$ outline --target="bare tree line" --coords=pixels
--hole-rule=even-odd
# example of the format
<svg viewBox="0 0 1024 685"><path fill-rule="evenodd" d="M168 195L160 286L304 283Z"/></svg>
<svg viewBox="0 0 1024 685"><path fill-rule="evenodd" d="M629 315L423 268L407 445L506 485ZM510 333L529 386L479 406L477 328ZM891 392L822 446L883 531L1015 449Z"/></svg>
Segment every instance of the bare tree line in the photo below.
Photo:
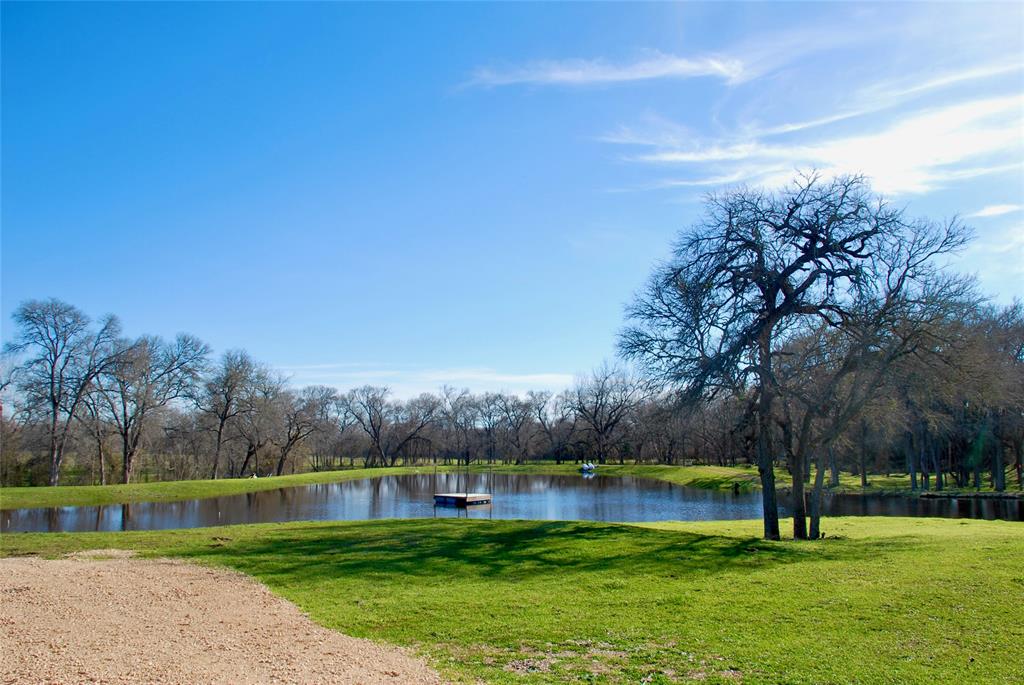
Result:
<svg viewBox="0 0 1024 685"><path fill-rule="evenodd" d="M620 369L606 365L561 394L530 392L522 397L504 392L476 394L450 387L404 400L396 398L388 387L367 385L344 392L323 385L292 388L287 377L252 359L244 350L230 350L213 360L208 345L184 333L171 342L149 335L132 341L121 337L117 317L106 317L95 326L75 306L55 300L25 302L14 314L19 336L7 346L2 471L3 484L42 484L75 483L133 482L141 462L147 479L246 477L358 466L377 467L414 463L524 462L535 459L633 459L628 436L637 427L635 410L650 394L649 385Z"/></svg>

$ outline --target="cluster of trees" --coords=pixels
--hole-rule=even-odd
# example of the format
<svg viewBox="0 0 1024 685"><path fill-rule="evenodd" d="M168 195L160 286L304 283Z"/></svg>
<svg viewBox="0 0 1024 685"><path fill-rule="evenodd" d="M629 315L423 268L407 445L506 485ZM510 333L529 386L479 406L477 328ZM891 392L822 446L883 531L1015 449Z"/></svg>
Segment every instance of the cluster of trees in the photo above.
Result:
<svg viewBox="0 0 1024 685"><path fill-rule="evenodd" d="M682 406L706 407L725 400L745 406L743 422L763 485L765 538L779 539L774 466L785 463L792 475L795 538L818 537L820 502L827 471L835 483L839 460L852 465L866 483L870 467L890 469L895 456L909 472L913 487L979 486L983 469L988 470L995 490L1006 489L1005 468L1012 453L1020 487L1024 420L1024 312L1019 302L1003 309L986 305L972 278L944 269L950 255L966 245L971 233L955 219L944 224L910 218L875 195L861 176L826 179L809 173L779 192L742 189L711 197L703 221L681 236L670 261L658 268L629 309L630 322L620 338L621 352L678 395ZM812 497L804 494L814 466Z"/></svg>
<svg viewBox="0 0 1024 685"><path fill-rule="evenodd" d="M859 176L826 181L809 174L778 193L742 189L710 198L704 221L682 234L671 259L659 268L628 310L629 322L620 337L620 352L636 371L604 365L562 392L472 393L450 387L401 401L385 387L365 386L343 392L327 386L292 387L287 378L237 350L213 359L209 347L193 336L124 338L115 316L93 322L74 306L55 300L25 302L15 313L16 336L5 346L0 474L3 485L69 482L102 483L117 480L264 476L294 471L417 463L523 462L537 459L758 465L763 487L766 537L779 538L775 470L782 465L791 473L795 537L817 537L821 493L846 470L868 484L871 473L905 472L914 488L981 487L1024 487L1024 305L992 306L979 296L973 279L942 268L948 256L966 244L970 234L957 220L943 224L911 219L872 194Z"/></svg>

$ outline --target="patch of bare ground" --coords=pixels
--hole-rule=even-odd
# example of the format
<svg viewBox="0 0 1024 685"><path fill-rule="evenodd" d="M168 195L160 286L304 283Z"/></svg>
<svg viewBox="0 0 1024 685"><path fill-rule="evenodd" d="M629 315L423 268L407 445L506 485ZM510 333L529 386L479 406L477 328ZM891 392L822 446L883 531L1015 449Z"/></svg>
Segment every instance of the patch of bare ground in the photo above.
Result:
<svg viewBox="0 0 1024 685"><path fill-rule="evenodd" d="M215 683L438 684L441 678L426 663L400 649L346 636L313 623L290 603L270 593L264 586L241 574L174 561L129 559L118 550L99 550L62 560L19 558L0 560L0 683L148 683L171 684Z"/></svg>

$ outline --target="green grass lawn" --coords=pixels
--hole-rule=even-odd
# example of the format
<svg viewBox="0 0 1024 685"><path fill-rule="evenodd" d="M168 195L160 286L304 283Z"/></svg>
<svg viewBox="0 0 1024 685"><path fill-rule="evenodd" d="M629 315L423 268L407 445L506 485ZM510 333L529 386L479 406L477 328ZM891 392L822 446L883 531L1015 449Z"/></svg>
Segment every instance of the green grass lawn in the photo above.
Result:
<svg viewBox="0 0 1024 685"><path fill-rule="evenodd" d="M53 556L80 549L131 548L146 556L172 556L237 569L259 579L322 624L350 634L414 647L457 682L535 683L546 682L659 683L682 681L765 683L1024 683L1024 524L944 519L847 518L825 520L826 540L802 543L761 541L759 521L625 525L593 523L466 520L421 520L272 524L155 532L3 535L0 544L3 555L38 554Z"/></svg>
<svg viewBox="0 0 1024 685"><path fill-rule="evenodd" d="M28 507L89 506L146 501L172 501L239 494L280 488L342 481L381 476L434 472L433 466L341 470L264 478L177 481L99 486L15 487L0 488L0 510ZM756 488L758 483L757 472L752 468L704 466L681 467L649 465L607 465L599 469L602 474L613 476L634 476L658 479L695 487L728 489L735 481L743 491ZM496 465L492 468L485 465L474 465L470 471L481 473L491 470L496 473L578 474L578 464L541 464L517 466ZM454 467L442 467L438 471L453 471Z"/></svg>

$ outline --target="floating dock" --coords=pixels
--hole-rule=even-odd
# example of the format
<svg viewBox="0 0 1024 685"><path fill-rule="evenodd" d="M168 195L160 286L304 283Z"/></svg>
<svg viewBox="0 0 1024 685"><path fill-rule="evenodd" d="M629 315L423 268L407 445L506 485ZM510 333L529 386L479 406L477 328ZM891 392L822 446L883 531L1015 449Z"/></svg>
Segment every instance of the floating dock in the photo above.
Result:
<svg viewBox="0 0 1024 685"><path fill-rule="evenodd" d="M490 504L492 500L491 494L487 493L435 493L434 498L435 506L447 506L464 507L476 505Z"/></svg>

